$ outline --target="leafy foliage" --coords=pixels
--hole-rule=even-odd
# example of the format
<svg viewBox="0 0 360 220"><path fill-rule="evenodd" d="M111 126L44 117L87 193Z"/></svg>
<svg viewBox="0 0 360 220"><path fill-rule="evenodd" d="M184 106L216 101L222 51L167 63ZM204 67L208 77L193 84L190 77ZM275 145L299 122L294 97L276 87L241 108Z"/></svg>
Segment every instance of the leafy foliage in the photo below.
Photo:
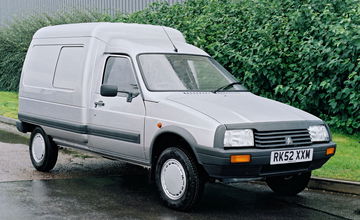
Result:
<svg viewBox="0 0 360 220"><path fill-rule="evenodd" d="M189 0L184 3L171 6L165 3L154 3L148 9L128 15L111 16L102 14L78 12L80 13L51 16L44 15L18 21L0 31L0 88L4 90L16 90L24 57L32 36L35 31L43 26L66 23L97 21L124 22L143 23L169 26L178 29L185 35L188 42L202 48L216 59L238 78L251 92L287 103L312 113L326 120L332 127L343 129L350 133L358 132L360 128L360 12L360 2L356 0L222 0Z"/></svg>

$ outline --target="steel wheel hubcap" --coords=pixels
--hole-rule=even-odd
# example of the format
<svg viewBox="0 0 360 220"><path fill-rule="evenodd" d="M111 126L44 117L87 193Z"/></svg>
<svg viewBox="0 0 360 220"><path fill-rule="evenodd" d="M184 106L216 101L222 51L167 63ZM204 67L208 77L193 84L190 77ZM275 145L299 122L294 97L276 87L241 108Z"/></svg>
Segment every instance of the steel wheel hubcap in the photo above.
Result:
<svg viewBox="0 0 360 220"><path fill-rule="evenodd" d="M180 162L174 159L169 159L163 164L161 172L161 182L162 188L167 197L168 197L173 200L175 200L180 199L183 195L185 191L186 187L186 174L184 169Z"/></svg>
<svg viewBox="0 0 360 220"><path fill-rule="evenodd" d="M38 163L42 161L44 157L45 153L45 141L42 135L38 133L38 134L35 135L32 142L32 155L34 160Z"/></svg>

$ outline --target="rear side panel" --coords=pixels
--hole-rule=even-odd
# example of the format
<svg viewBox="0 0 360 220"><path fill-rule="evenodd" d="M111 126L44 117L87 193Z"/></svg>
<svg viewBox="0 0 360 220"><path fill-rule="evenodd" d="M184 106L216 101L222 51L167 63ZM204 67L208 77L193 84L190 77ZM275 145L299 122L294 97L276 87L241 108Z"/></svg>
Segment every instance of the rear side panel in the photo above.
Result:
<svg viewBox="0 0 360 220"><path fill-rule="evenodd" d="M19 119L32 124L43 125L49 135L82 143L87 143L87 135L77 127L85 126L87 122L87 106L89 94L89 89L93 66L97 52L97 45L103 43L95 38L85 37L77 38L58 38L34 39L30 45L26 59L24 63L19 89Z"/></svg>

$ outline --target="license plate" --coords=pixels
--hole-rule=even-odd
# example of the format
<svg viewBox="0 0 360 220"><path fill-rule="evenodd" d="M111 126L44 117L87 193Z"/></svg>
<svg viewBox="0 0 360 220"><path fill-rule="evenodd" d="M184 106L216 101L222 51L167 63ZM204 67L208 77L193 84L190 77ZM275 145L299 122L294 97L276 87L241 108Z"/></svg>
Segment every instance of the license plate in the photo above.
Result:
<svg viewBox="0 0 360 220"><path fill-rule="evenodd" d="M270 165L280 164L294 163L301 162L312 161L313 155L313 149L311 148L309 149L290 150L278 151L272 151L271 154Z"/></svg>

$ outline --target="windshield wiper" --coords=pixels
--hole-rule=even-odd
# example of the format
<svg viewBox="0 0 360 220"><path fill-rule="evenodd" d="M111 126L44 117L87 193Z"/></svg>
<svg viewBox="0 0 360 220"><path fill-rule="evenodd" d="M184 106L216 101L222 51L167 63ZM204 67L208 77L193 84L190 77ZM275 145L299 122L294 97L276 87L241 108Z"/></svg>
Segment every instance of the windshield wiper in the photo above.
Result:
<svg viewBox="0 0 360 220"><path fill-rule="evenodd" d="M217 93L217 92L225 90L229 88L234 85L238 85L237 84L241 85L241 83L239 82L235 82L231 83L227 85L221 87L211 92L216 93Z"/></svg>

